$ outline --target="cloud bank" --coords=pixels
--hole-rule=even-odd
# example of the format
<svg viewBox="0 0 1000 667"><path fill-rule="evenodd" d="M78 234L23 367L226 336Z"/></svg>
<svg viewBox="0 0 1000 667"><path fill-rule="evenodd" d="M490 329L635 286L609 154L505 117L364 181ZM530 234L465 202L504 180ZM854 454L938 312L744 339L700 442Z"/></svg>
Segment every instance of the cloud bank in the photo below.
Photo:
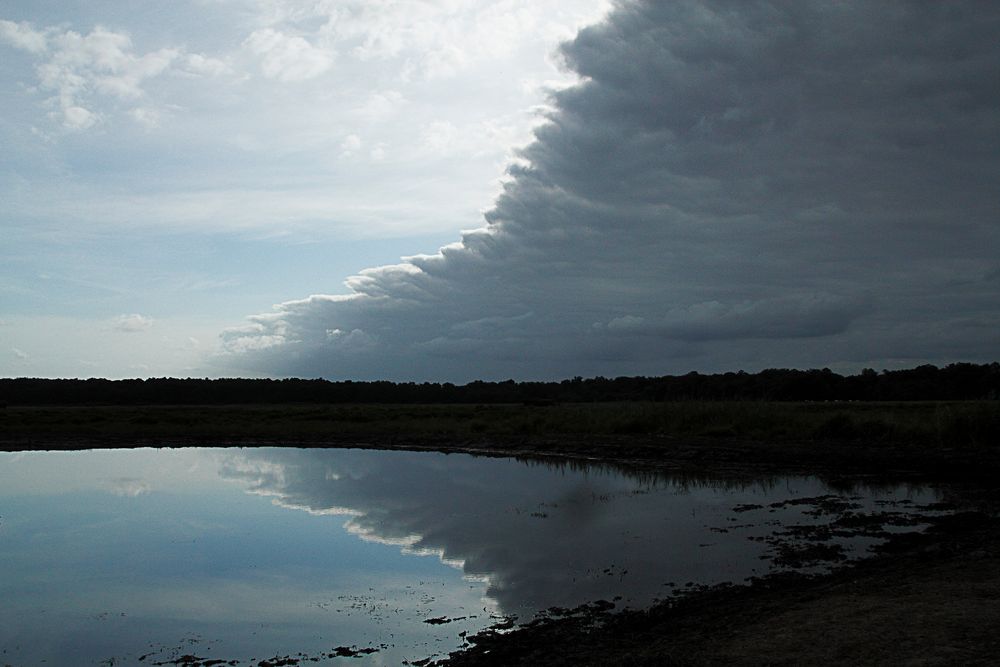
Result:
<svg viewBox="0 0 1000 667"><path fill-rule="evenodd" d="M654 373L776 366L849 366L992 358L1000 347L1000 207L994 186L1000 166L1000 42L1000 8L974 3L760 2L628 2L563 46L560 54L583 83L552 94L551 108L484 222L435 254L410 257L347 279L351 294L289 301L222 335L228 353L218 361L232 370L281 375L403 379L542 378L582 374Z"/></svg>

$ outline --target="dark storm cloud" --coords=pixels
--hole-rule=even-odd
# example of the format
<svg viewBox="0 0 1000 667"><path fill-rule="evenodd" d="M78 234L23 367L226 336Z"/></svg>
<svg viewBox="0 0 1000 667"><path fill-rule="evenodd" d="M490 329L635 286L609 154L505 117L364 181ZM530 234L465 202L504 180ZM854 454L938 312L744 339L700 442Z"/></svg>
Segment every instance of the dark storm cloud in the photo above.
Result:
<svg viewBox="0 0 1000 667"><path fill-rule="evenodd" d="M995 278L1000 254L1000 91L1000 7L982 3L837 2L628 2L561 49L567 65L585 78L579 85L553 94L553 109L487 217L487 226L435 255L410 258L397 266L372 269L349 281L353 295L289 302L224 335L230 365L276 374L466 380L476 377L535 377L773 366L888 365L895 361L991 360L1000 345L1000 286Z"/></svg>

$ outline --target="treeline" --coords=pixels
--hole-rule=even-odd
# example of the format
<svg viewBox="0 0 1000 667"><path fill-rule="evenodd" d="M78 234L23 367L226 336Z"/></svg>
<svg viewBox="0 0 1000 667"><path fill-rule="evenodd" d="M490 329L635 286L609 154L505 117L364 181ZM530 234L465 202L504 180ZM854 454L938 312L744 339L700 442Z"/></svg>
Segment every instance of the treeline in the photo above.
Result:
<svg viewBox="0 0 1000 667"><path fill-rule="evenodd" d="M679 376L570 379L559 382L473 382L468 384L331 381L320 379L191 379L157 378L141 380L0 378L0 400L9 405L194 405L302 403L393 403L398 404L439 403L526 403L622 401L724 401L735 400L800 401L887 401L1000 399L1000 363L982 364L957 363L941 368L927 364L912 369L877 372L868 368L856 375L843 376L828 370L769 369L756 373L701 374L694 372Z"/></svg>

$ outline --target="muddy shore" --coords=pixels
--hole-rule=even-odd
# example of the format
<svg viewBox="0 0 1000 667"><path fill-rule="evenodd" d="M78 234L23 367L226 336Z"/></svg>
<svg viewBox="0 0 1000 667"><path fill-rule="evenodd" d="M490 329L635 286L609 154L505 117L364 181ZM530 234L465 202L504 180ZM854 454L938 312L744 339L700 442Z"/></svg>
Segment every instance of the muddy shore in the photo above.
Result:
<svg viewBox="0 0 1000 667"><path fill-rule="evenodd" d="M945 486L966 511L940 519L923 535L895 538L875 557L816 578L778 576L745 586L706 590L641 611L613 612L600 605L509 631L488 631L470 639L469 647L436 665L683 665L902 664L939 665L996 664L1000 651L1000 496L995 479L1000 467L999 443L981 443L974 447L913 447L901 442L840 438L762 441L736 436L675 438L668 435L595 435L423 434L408 437L397 433L293 433L258 436L237 432L228 434L190 424L181 431L138 425L81 434L71 430L72 422L10 427L10 419L0 434L0 448L7 451L106 447L253 446L354 447L424 450L615 465L650 472L740 476L811 473L829 479L908 481Z"/></svg>
<svg viewBox="0 0 1000 667"><path fill-rule="evenodd" d="M695 593L686 599L640 611L583 613L569 618L549 620L508 634L486 633L474 639L471 647L436 664L457 667L468 665L865 665L888 664L925 665L995 665L1000 646L1000 523L976 512L952 516L922 535L893 541L881 555L819 578L777 577L746 587L724 587Z"/></svg>

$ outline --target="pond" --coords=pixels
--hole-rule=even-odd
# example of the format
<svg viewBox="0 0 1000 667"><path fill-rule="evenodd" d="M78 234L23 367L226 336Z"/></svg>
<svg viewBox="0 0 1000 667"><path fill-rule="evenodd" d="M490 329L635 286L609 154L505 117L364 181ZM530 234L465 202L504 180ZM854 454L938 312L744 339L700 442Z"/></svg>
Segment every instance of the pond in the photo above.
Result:
<svg viewBox="0 0 1000 667"><path fill-rule="evenodd" d="M945 511L931 491L906 487L833 489L810 477L745 480L694 479L635 474L613 468L546 464L454 454L354 449L191 448L6 453L0 461L0 664L154 665L173 664L253 664L261 662L394 665L446 656L477 631L604 599L621 608L637 608L702 585L743 581L783 569L817 571L865 554L891 532L920 529L927 516Z"/></svg>

